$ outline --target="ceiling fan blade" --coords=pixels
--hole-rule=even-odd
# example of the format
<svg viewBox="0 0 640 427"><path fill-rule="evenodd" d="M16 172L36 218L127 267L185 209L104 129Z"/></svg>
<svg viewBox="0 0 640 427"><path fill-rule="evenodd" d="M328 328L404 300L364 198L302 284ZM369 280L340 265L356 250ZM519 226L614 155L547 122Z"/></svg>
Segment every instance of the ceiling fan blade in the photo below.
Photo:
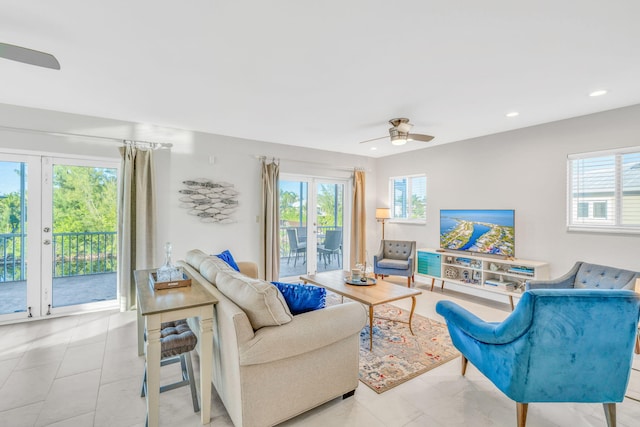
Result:
<svg viewBox="0 0 640 427"><path fill-rule="evenodd" d="M384 137L380 137L363 141L360 142L360 144L366 143L378 140L385 139L389 138L389 136L382 136Z"/></svg>
<svg viewBox="0 0 640 427"><path fill-rule="evenodd" d="M47 53L5 43L0 43L0 57L11 60L24 63L43 67L58 70L60 70L60 65L57 59L52 55Z"/></svg>
<svg viewBox="0 0 640 427"><path fill-rule="evenodd" d="M408 140L413 141L428 142L434 139L434 136L427 135L421 134L409 134L407 138Z"/></svg>

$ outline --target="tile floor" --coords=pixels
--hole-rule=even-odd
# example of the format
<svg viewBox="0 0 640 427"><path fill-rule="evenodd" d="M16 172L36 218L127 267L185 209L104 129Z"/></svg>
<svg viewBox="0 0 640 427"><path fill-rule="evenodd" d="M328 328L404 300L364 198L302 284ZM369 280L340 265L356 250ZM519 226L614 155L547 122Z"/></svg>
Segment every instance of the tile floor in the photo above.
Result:
<svg viewBox="0 0 640 427"><path fill-rule="evenodd" d="M145 419L145 401L139 394L144 361L137 356L135 314L106 311L25 323L0 326L0 426L76 426L143 426ZM515 426L515 404L503 395L470 364L466 377L460 377L460 359L455 360L380 395L360 383L354 397L344 400L338 398L285 423L280 426L359 426L366 427L471 426ZM602 406L598 404L530 404L527 426L606 426ZM509 314L508 305L446 291L430 293L425 285L419 285L424 291L417 302L417 313L436 319L435 304L439 299L451 299L465 306L486 320L499 322ZM161 426L200 426L199 417L192 412L188 387L161 394ZM618 427L640 426L640 401L627 398L618 407ZM233 425L214 391L212 402L212 426L227 427ZM640 370L632 372L631 394L640 398ZM172 365L162 368L163 379L174 374ZM640 357L636 356L634 367L640 369Z"/></svg>

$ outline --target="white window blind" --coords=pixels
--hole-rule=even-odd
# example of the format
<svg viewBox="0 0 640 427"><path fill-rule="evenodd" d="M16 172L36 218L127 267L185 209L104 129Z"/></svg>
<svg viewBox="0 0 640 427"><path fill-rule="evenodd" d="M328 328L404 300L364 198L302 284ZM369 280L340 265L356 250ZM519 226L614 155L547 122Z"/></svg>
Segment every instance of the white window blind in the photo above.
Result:
<svg viewBox="0 0 640 427"><path fill-rule="evenodd" d="M422 222L426 221L426 200L427 196L426 181L426 175L413 175L409 176L395 177L390 178L390 202L392 218L395 220Z"/></svg>
<svg viewBox="0 0 640 427"><path fill-rule="evenodd" d="M568 163L568 229L582 229L640 233L640 146L605 152L591 153L569 156Z"/></svg>

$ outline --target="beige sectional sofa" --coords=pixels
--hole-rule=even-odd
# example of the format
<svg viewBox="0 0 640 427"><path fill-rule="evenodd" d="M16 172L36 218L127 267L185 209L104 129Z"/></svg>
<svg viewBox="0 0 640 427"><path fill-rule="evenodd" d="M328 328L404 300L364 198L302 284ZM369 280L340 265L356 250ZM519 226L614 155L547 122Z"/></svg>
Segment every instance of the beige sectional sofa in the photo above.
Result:
<svg viewBox="0 0 640 427"><path fill-rule="evenodd" d="M359 355L359 334L366 322L366 311L359 303L351 302L292 316L277 289L270 284L256 279L257 269L254 263L238 263L240 274L219 258L208 256L200 250L191 250L180 264L195 278L205 285L218 300L213 333L213 363L212 382L236 427L254 427L275 425L340 396L349 397L358 385ZM251 322L269 322L273 320L274 325L254 328ZM193 331L199 331L194 319L189 319ZM266 301L262 313L259 305ZM257 295L257 299L246 302ZM208 345L199 341L198 345Z"/></svg>

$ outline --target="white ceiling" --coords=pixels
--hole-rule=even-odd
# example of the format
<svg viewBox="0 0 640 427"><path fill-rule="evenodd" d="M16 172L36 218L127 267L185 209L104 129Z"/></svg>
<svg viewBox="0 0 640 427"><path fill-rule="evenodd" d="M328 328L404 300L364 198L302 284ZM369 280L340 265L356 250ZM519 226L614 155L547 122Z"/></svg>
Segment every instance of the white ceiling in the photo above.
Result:
<svg viewBox="0 0 640 427"><path fill-rule="evenodd" d="M640 103L640 1L569 0L565 1L461 0L384 1L368 0L280 0L266 1L202 0L175 1L161 0L72 0L38 1L0 0L0 41L52 53L61 61L60 72L0 59L0 103L27 106L272 142L378 157ZM393 147L387 139L362 145L359 141L388 135L388 118L410 117L414 132L435 135L431 143L412 142L402 147ZM603 97L588 97L588 92L603 88L610 92ZM504 117L510 111L521 112L517 118Z"/></svg>

